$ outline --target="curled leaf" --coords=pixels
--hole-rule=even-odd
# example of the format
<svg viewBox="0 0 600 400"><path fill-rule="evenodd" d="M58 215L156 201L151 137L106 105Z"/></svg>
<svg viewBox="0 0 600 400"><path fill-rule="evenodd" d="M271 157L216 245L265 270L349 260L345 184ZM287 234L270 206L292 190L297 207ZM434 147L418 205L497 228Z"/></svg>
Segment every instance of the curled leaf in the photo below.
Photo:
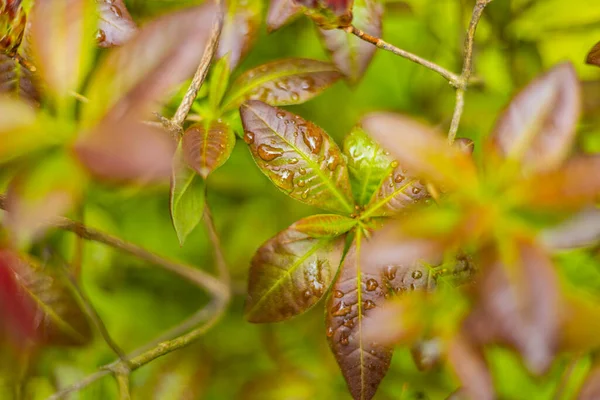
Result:
<svg viewBox="0 0 600 400"><path fill-rule="evenodd" d="M319 94L338 80L342 76L332 64L315 60L295 58L291 58L271 62L247 71L234 81L225 98L223 109L228 110L236 108L246 100L260 100L272 106L281 106L299 104L306 102Z"/></svg>
<svg viewBox="0 0 600 400"><path fill-rule="evenodd" d="M588 64L600 66L600 42L598 42L591 50L587 57L586 61Z"/></svg>
<svg viewBox="0 0 600 400"><path fill-rule="evenodd" d="M137 27L125 5L124 0L97 0L98 5L99 23L98 30L96 34L96 39L99 46L104 48L123 45L128 40L136 33Z"/></svg>
<svg viewBox="0 0 600 400"><path fill-rule="evenodd" d="M303 13L301 9L293 0L270 0L266 23L268 32L270 33L279 29Z"/></svg>
<svg viewBox="0 0 600 400"><path fill-rule="evenodd" d="M227 11L224 18L224 23L216 56L221 58L228 54L229 56L229 66L232 71L235 68L251 48L257 38L259 25L260 27L262 12L262 1L258 0L226 0Z"/></svg>
<svg viewBox="0 0 600 400"><path fill-rule="evenodd" d="M341 152L333 140L319 127L289 112L272 107L259 101L250 101L243 104L240 110L245 133L244 137L258 166L277 187L296 200L325 209L340 212L352 213L354 209L347 168Z"/></svg>
<svg viewBox="0 0 600 400"><path fill-rule="evenodd" d="M217 121L208 121L210 122L196 124L187 129L183 136L182 141L183 156L189 166L205 179L207 178L210 173L227 161L230 156L235 144L235 136L230 126L223 122Z"/></svg>
<svg viewBox="0 0 600 400"><path fill-rule="evenodd" d="M340 264L345 238L314 238L296 228L307 224L301 220L268 241L259 249L252 260L245 311L246 318L252 322L272 322L281 321L306 311L318 302L328 289Z"/></svg>

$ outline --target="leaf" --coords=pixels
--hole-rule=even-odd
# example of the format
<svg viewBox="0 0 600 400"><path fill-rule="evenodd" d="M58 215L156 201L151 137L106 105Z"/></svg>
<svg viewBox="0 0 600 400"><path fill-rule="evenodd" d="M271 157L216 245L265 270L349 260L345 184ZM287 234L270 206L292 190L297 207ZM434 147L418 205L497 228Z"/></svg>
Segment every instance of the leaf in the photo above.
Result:
<svg viewBox="0 0 600 400"><path fill-rule="evenodd" d="M600 328L600 304L596 296L589 295L582 290L577 291L579 292L567 293L561 305L561 324L559 349L561 352L580 353L582 354L595 351L600 345L600 337L597 335Z"/></svg>
<svg viewBox="0 0 600 400"><path fill-rule="evenodd" d="M258 35L258 29L262 20L262 1L258 0L226 0L227 12L224 17L224 22L219 44L216 54L217 59L229 54L229 66L232 71L245 56L249 51L256 40Z"/></svg>
<svg viewBox="0 0 600 400"><path fill-rule="evenodd" d="M448 358L449 362L462 383L463 387L460 391L459 398L463 398L463 394L467 399L488 400L493 400L496 398L491 375L481 350L473 346L466 338L459 334L453 338L449 345L448 354Z"/></svg>
<svg viewBox="0 0 600 400"><path fill-rule="evenodd" d="M355 399L368 400L373 397L380 382L386 374L390 364L393 347L373 342L363 333L373 321L373 314L377 308L381 306L388 295L405 291L429 288L430 281L427 268L413 264L409 267L401 266L388 266L383 268L371 263L367 264L361 253L362 237L359 230L352 246L346 255L330 294L326 308L326 333L330 347L342 371L352 395Z"/></svg>
<svg viewBox="0 0 600 400"><path fill-rule="evenodd" d="M454 188L473 186L477 183L477 173L470 155L465 154L455 147L451 147L442 139L438 133L431 128L402 115L389 113L373 113L366 116L363 120L362 125L366 132L370 135L392 154L403 167L412 172L417 176L428 180L449 190Z"/></svg>
<svg viewBox="0 0 600 400"><path fill-rule="evenodd" d="M326 47L330 53L334 63L350 82L354 84L358 82L363 76L375 53L377 48L371 44L361 39L342 30L335 29L331 30L320 29L319 31ZM353 26L375 37L381 37L382 33L382 23L383 5L374 0L356 0L352 9L353 15Z"/></svg>
<svg viewBox="0 0 600 400"><path fill-rule="evenodd" d="M328 135L319 127L289 112L272 107L259 101L252 100L243 104L240 110L245 133L244 139L248 145L257 164L263 173L281 190L296 200L325 209L340 212L352 213L354 209L346 164L338 147Z"/></svg>
<svg viewBox="0 0 600 400"><path fill-rule="evenodd" d="M211 172L222 165L228 160L235 145L235 135L230 126L223 122L217 121L207 121L209 122L196 124L187 129L182 138L182 148L184 158L189 166L205 179L206 179Z"/></svg>
<svg viewBox="0 0 600 400"><path fill-rule="evenodd" d="M248 292L245 308L245 316L251 322L258 323L283 321L308 310L320 300L329 287L340 264L345 238L314 238L298 230L297 225L301 226L305 223L301 220L268 241L259 249L252 260L250 270Z"/></svg>
<svg viewBox="0 0 600 400"><path fill-rule="evenodd" d="M582 211L556 226L542 231L541 234L542 243L550 250L556 250L569 249L589 246L600 240L600 210L594 208L590 208Z"/></svg>
<svg viewBox="0 0 600 400"><path fill-rule="evenodd" d="M349 231L357 225L357 220L344 216L332 214L330 215L316 215L304 218L294 224L294 228L298 231L307 235L313 238L333 238L341 235Z"/></svg>
<svg viewBox="0 0 600 400"><path fill-rule="evenodd" d="M248 71L241 75L231 86L224 101L223 110L230 110L238 107L246 100L260 100L272 106L280 106L301 104L315 97L338 80L342 76L332 64L315 60L295 58L289 58L268 63Z"/></svg>
<svg viewBox="0 0 600 400"><path fill-rule="evenodd" d="M577 122L581 111L581 89L573 66L569 62L559 65L532 82L513 99L508 108L500 117L490 138L490 145L507 158L520 161L525 169L537 172L553 170L565 160L571 149L575 135Z"/></svg>
<svg viewBox="0 0 600 400"><path fill-rule="evenodd" d="M577 397L577 400L594 400L600 398L600 366L597 359L595 359L591 369L581 387L580 391Z"/></svg>
<svg viewBox="0 0 600 400"><path fill-rule="evenodd" d="M217 112L229 83L230 73L229 60L229 56L225 56L216 62L213 69L210 81L209 92L208 98L210 106L213 112Z"/></svg>
<svg viewBox="0 0 600 400"><path fill-rule="evenodd" d="M198 224L201 220L203 215L205 204L205 181L200 177L185 164L183 158L182 142L180 141L174 157L170 191L170 210L172 222L181 246L183 245L187 236Z"/></svg>
<svg viewBox="0 0 600 400"><path fill-rule="evenodd" d="M97 4L99 17L99 23L98 30L96 34L96 39L99 46L104 48L123 45L126 42L137 32L137 26L133 20L123 0L97 0Z"/></svg>
<svg viewBox="0 0 600 400"><path fill-rule="evenodd" d="M21 0L3 0L0 6L0 52L6 54L14 54L21 43L24 33L27 20L26 13L21 3Z"/></svg>
<svg viewBox="0 0 600 400"><path fill-rule="evenodd" d="M0 109L3 111L0 114L0 163L4 162L29 153L43 147L56 141L56 138L48 135L46 130L42 129L43 125L36 115L35 111L28 105L20 101L4 96L0 96Z"/></svg>
<svg viewBox="0 0 600 400"><path fill-rule="evenodd" d="M271 33L286 25L299 16L302 15L302 9L292 0L270 0L266 23L268 32Z"/></svg>
<svg viewBox="0 0 600 400"><path fill-rule="evenodd" d="M587 64L600 66L600 42L598 42L592 49L588 55L586 60Z"/></svg>
<svg viewBox="0 0 600 400"><path fill-rule="evenodd" d="M211 2L198 7L189 8L163 16L147 24L130 40L123 46L113 49L96 70L88 87L87 95L89 101L82 109L82 120L89 127L105 116L110 119L117 120L128 114L134 117L142 118L179 84L189 78L197 67L202 56L200 49L204 49L216 11L215 7Z"/></svg>
<svg viewBox="0 0 600 400"><path fill-rule="evenodd" d="M526 242L520 242L518 246L518 257L513 264L506 265L494 260L486 261L480 278L476 287L476 305L464 323L464 331L467 332L474 345L484 345L492 343L503 344L514 348L521 354L528 369L535 374L540 374L547 370L553 360L558 345L560 316L558 279L548 256L539 249Z"/></svg>
<svg viewBox="0 0 600 400"><path fill-rule="evenodd" d="M23 300L33 305L35 313L35 333L37 340L44 344L51 345L83 345L89 343L93 336L90 326L85 315L65 283L52 273L51 268L46 266L42 267L34 259L23 259L18 257L13 253L5 250L0 253L0 264L10 267L19 285L19 294Z"/></svg>
<svg viewBox="0 0 600 400"><path fill-rule="evenodd" d="M64 107L64 101L74 101L71 95L73 91L77 92L91 66L93 51L93 34L96 24L94 8L95 4L90 0L40 0L35 2L31 15L31 23L32 47L36 66L48 89L53 95L59 107Z"/></svg>
<svg viewBox="0 0 600 400"><path fill-rule="evenodd" d="M5 55L0 54L0 93L5 94L28 103L34 106L38 106L40 102L40 94L34 83L34 75L29 69L25 68L17 61Z"/></svg>
<svg viewBox="0 0 600 400"><path fill-rule="evenodd" d="M297 4L306 7L304 11L306 15L313 19L320 27L327 29L336 29L334 28L349 26L352 21L352 12L353 0L295 0Z"/></svg>

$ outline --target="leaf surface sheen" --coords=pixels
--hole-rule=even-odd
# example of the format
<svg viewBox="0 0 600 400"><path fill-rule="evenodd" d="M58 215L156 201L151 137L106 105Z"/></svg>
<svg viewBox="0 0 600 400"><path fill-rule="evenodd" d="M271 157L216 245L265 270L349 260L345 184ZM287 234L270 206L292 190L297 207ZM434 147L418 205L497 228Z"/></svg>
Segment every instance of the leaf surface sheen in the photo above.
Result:
<svg viewBox="0 0 600 400"><path fill-rule="evenodd" d="M96 39L99 46L104 48L123 45L127 41L137 32L137 26L133 20L123 0L95 0L98 4L99 24Z"/></svg>
<svg viewBox="0 0 600 400"><path fill-rule="evenodd" d="M299 16L302 15L302 9L292 0L270 0L266 23L268 32L270 33L275 31L286 25Z"/></svg>
<svg viewBox="0 0 600 400"><path fill-rule="evenodd" d="M195 170L199 175L206 179L210 173L225 163L230 156L235 144L235 135L229 125L223 122L217 121L208 121L210 122L196 124L187 129L183 136L182 141L183 156L189 166Z"/></svg>

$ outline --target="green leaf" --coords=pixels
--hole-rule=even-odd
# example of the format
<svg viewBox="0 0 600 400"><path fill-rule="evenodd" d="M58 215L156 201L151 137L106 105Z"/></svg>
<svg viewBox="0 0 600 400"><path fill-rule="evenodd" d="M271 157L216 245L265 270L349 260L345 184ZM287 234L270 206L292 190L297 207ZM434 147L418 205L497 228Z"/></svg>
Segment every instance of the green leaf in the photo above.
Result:
<svg viewBox="0 0 600 400"><path fill-rule="evenodd" d="M316 215L305 218L299 221L294 224L295 229L302 233L314 238L331 238L339 236L349 231L357 225L357 220L341 215L329 214L331 215Z"/></svg>
<svg viewBox="0 0 600 400"><path fill-rule="evenodd" d="M172 222L180 243L183 247L186 238L202 219L205 205L205 181L186 165L183 159L182 150L182 143L180 142L174 157L170 193L170 211Z"/></svg>
<svg viewBox="0 0 600 400"><path fill-rule="evenodd" d="M225 16L219 44L216 54L217 59L229 54L229 66L232 71L250 50L257 38L258 34L258 29L262 21L262 0L228 0L225 2L227 9Z"/></svg>
<svg viewBox="0 0 600 400"><path fill-rule="evenodd" d="M289 112L275 108L256 100L252 100L243 104L240 110L245 133L244 139L249 146L256 163L265 175L281 190L291 197L304 203L325 209L349 214L355 211L351 191L347 168L341 152L333 140L319 127Z"/></svg>
<svg viewBox="0 0 600 400"><path fill-rule="evenodd" d="M344 238L314 238L297 230L296 225L304 225L302 220L280 233L265 243L257 252L252 260L250 272L248 292L245 309L246 318L251 322L257 323L283 321L306 311L316 304L326 292L335 276L340 263L344 244Z"/></svg>
<svg viewBox="0 0 600 400"><path fill-rule="evenodd" d="M34 83L34 75L29 69L25 68L16 60L6 55L0 54L0 93L5 94L28 103L34 106L38 106L40 101L40 94Z"/></svg>
<svg viewBox="0 0 600 400"><path fill-rule="evenodd" d="M270 105L277 106L300 104L308 101L333 84L341 77L340 73L332 64L315 60L295 58L291 58L271 62L245 72L233 82L225 98L223 110L229 110L237 108L246 100L260 100Z"/></svg>
<svg viewBox="0 0 600 400"><path fill-rule="evenodd" d="M208 100L211 108L214 112L218 110L226 90L229 84L230 73L229 60L229 54L217 61L215 65L214 65L210 81Z"/></svg>
<svg viewBox="0 0 600 400"><path fill-rule="evenodd" d="M183 156L190 167L192 168L205 179L207 178L210 173L225 163L229 158L236 142L235 135L229 125L223 122L217 121L207 121L207 122L196 124L187 129L183 136L182 141Z"/></svg>

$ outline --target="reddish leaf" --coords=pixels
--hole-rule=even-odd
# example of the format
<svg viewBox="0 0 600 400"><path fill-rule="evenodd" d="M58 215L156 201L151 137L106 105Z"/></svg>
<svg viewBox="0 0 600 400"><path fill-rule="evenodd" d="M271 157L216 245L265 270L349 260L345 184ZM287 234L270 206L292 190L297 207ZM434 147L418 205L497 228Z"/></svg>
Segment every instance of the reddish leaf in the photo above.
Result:
<svg viewBox="0 0 600 400"><path fill-rule="evenodd" d="M588 64L600 66L600 42L598 42L592 49L588 55L586 61Z"/></svg>
<svg viewBox="0 0 600 400"><path fill-rule="evenodd" d="M268 32L270 33L276 31L302 14L302 9L292 0L271 0L269 6L266 23Z"/></svg>
<svg viewBox="0 0 600 400"><path fill-rule="evenodd" d="M571 218L554 227L544 230L541 234L543 243L549 250L558 250L589 246L600 240L600 210L595 208L591 208L582 211Z"/></svg>
<svg viewBox="0 0 600 400"><path fill-rule="evenodd" d="M350 391L355 399L367 400L372 398L389 367L392 355L392 347L374 342L364 333L370 324L375 329L373 316L376 308L381 306L385 298L394 292L398 293L409 290L428 288L431 283L427 268L413 264L409 267L401 266L390 266L379 268L374 264L365 262L365 258L361 253L361 234L357 233L355 241L345 258L328 300L326 313L327 335L330 346L346 380Z"/></svg>
<svg viewBox="0 0 600 400"><path fill-rule="evenodd" d="M206 124L196 124L187 129L182 138L183 154L187 164L206 180L210 173L227 161L232 151L235 144L235 136L231 128L226 123L218 121L213 121Z"/></svg>
<svg viewBox="0 0 600 400"><path fill-rule="evenodd" d="M16 52L22 40L24 33L27 19L25 11L21 5L21 0L3 0L0 4L0 52L7 54L12 54Z"/></svg>
<svg viewBox="0 0 600 400"><path fill-rule="evenodd" d="M216 9L212 2L201 6L187 9L160 17L142 28L139 33L121 47L113 49L106 59L102 62L91 79L87 95L90 100L83 109L83 120L89 127L108 113L108 117L116 121L126 114L142 118L166 95L176 86L193 74L202 56L202 51L208 38L215 15Z"/></svg>
<svg viewBox="0 0 600 400"><path fill-rule="evenodd" d="M350 25L352 21L352 12L353 0L295 0L298 5L306 6L305 13L315 21L320 26L326 29L333 29Z"/></svg>
<svg viewBox="0 0 600 400"><path fill-rule="evenodd" d="M354 210L347 168L341 152L335 143L322 129L294 114L270 106L259 101L250 101L243 104L240 110L245 133L244 139L249 146L257 165L278 188L296 200L328 210L350 213Z"/></svg>
<svg viewBox="0 0 600 400"><path fill-rule="evenodd" d="M247 71L234 81L226 96L223 107L224 110L234 109L241 105L245 100L260 100L270 105L279 106L298 104L306 102L319 94L338 80L342 76L334 66L329 63L315 60L294 58L275 61Z"/></svg>
<svg viewBox="0 0 600 400"><path fill-rule="evenodd" d="M98 4L99 22L99 28L96 34L96 39L100 47L110 47L123 45L127 41L136 33L137 27L126 7L123 0L96 0Z"/></svg>
<svg viewBox="0 0 600 400"><path fill-rule="evenodd" d="M13 59L5 55L0 54L0 93L9 95L35 106L39 105L40 100L40 96L39 92L34 84L34 75L29 69L25 68Z"/></svg>
<svg viewBox="0 0 600 400"><path fill-rule="evenodd" d="M460 335L456 335L449 345L448 354L448 360L464 387L460 390L460 396L465 395L467 399L488 400L493 400L496 398L491 375L487 367L486 362L480 349L475 348L468 339Z"/></svg>
<svg viewBox="0 0 600 400"><path fill-rule="evenodd" d="M252 322L272 322L281 321L302 313L308 310L320 300L329 287L335 275L340 263L344 244L344 238L314 238L298 230L296 225L304 225L303 219L268 241L259 249L252 260L249 281L248 296L246 301L245 314L247 319Z"/></svg>
<svg viewBox="0 0 600 400"><path fill-rule="evenodd" d="M351 83L357 83L363 76L375 53L377 48L371 44L353 35L341 30L330 30L320 29L320 33L326 47L331 54L333 62ZM374 0L356 0L352 11L354 16L353 21L353 25L371 35L377 37L381 37L382 31L382 23L383 5Z"/></svg>
<svg viewBox="0 0 600 400"><path fill-rule="evenodd" d="M514 348L521 354L527 367L532 373L541 374L550 366L558 346L560 317L558 280L551 261L540 249L524 242L519 244L519 256L514 265L506 266L495 260L484 267L483 273L476 286L476 306L464 322L464 330L475 344L483 345L491 343L505 344ZM509 277L509 270L514 271Z"/></svg>
<svg viewBox="0 0 600 400"><path fill-rule="evenodd" d="M470 156L447 144L438 133L431 128L401 115L386 113L374 113L363 118L362 127L379 142L386 150L390 151L402 166L419 177L424 178L449 189L474 185L477 179L475 167Z"/></svg>
<svg viewBox="0 0 600 400"><path fill-rule="evenodd" d="M235 68L251 48L257 38L259 26L261 22L262 8L262 1L258 0L226 0L227 12L224 19L224 23L216 55L218 59L229 53L229 64L231 71Z"/></svg>
<svg viewBox="0 0 600 400"><path fill-rule="evenodd" d="M548 171L556 168L565 160L571 148L575 135L575 131L581 108L581 89L574 69L571 64L561 64L531 83L513 99L508 108L499 119L490 139L497 150L505 157L521 161L527 170L540 171Z"/></svg>

